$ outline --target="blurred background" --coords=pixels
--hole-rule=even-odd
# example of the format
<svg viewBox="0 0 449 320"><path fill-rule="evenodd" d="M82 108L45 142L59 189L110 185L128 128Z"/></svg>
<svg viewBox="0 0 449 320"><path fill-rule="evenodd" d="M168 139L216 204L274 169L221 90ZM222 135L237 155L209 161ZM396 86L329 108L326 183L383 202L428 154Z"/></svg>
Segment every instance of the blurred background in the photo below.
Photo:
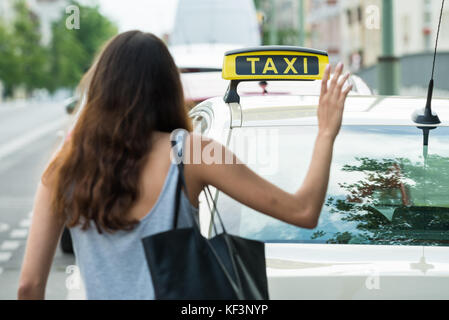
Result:
<svg viewBox="0 0 449 320"><path fill-rule="evenodd" d="M31 221L34 194L41 175L50 156L63 141L75 117L69 117L83 100L83 94L77 90L78 83L105 42L117 33L134 29L155 33L166 42L181 72L187 104L192 106L208 98L224 94L228 83L220 78L224 52L243 47L262 45L292 45L309 47L328 51L332 65L343 60L347 69L353 72L358 94L425 96L429 82L441 4L440 0L76 0L0 0L0 289L0 299L14 299L26 239ZM449 98L449 6L443 12L435 78L435 96ZM50 279L47 298L61 299L67 295L66 281L73 275L69 265L74 264L73 256L63 254L58 250ZM258 83L240 87L244 94L264 94ZM316 85L301 85L302 94L317 94ZM273 85L274 91L282 91ZM296 92L293 87L287 93Z"/></svg>
<svg viewBox="0 0 449 320"><path fill-rule="evenodd" d="M222 55L226 49L263 44L296 45L325 50L329 53L332 63L342 60L350 70L361 77L377 94L424 95L429 78L431 60L434 47L441 2L434 0L198 0L131 0L127 1L113 0L0 0L0 98L4 100L34 98L58 98L71 96L82 75L90 65L96 53L105 41L119 32L136 29L152 32L163 38L172 49L176 58L192 69L208 56L210 64L201 66L210 70L221 68ZM449 66L449 8L443 12L442 30L439 45L438 70L446 70ZM448 96L449 85L444 72L437 72L436 81L437 95ZM73 12L67 10L71 4L79 8L80 29L68 29L65 25Z"/></svg>

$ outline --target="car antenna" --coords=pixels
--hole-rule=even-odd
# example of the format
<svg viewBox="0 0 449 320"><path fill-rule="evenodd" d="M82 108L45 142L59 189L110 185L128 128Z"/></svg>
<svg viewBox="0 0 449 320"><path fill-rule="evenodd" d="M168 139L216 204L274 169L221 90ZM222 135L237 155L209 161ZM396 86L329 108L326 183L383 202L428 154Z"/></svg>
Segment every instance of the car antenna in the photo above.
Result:
<svg viewBox="0 0 449 320"><path fill-rule="evenodd" d="M425 109L420 109L416 111L413 115L413 121L416 123L426 125L436 125L441 123L441 122L437 114L433 112L431 107L432 103L433 92L434 86L434 78L436 58L439 38L440 29L441 25L443 11L445 0L442 0L441 12L440 15L438 28L436 40L433 60L433 64L431 78L428 89L427 101Z"/></svg>
<svg viewBox="0 0 449 320"><path fill-rule="evenodd" d="M430 130L436 129L436 127L431 127L431 125L437 125L441 123L440 119L436 113L432 111L432 103L434 84L434 77L436 60L438 44L443 12L445 0L442 0L442 4L441 9L437 34L433 59L432 73L428 88L427 99L426 105L424 109L420 109L415 111L411 119L416 123L422 125L426 125L426 127L417 127L423 130L424 144L424 158L426 159L428 155L428 150L429 138Z"/></svg>

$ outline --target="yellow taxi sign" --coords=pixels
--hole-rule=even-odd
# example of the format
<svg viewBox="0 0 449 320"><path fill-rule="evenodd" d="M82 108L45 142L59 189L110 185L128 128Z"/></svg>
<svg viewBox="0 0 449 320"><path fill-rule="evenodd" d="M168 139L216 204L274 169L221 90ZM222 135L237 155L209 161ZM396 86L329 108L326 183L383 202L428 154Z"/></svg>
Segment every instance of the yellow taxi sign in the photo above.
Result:
<svg viewBox="0 0 449 320"><path fill-rule="evenodd" d="M329 63L329 58L327 52L306 48L287 46L262 46L260 47L229 51L225 54L222 75L223 79L229 80L246 81L281 80L318 80L322 79L326 67Z"/></svg>

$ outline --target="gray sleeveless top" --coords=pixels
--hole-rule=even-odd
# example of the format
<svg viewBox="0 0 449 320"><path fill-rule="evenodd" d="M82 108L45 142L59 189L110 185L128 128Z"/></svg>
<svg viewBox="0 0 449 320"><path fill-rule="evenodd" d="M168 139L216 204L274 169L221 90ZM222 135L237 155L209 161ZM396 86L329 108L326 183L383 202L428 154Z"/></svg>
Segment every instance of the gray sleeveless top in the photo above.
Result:
<svg viewBox="0 0 449 320"><path fill-rule="evenodd" d="M163 187L157 202L151 210L132 231L120 231L112 234L106 233L99 234L92 222L90 229L84 231L78 226L70 229L77 263L86 292L87 299L102 300L106 299L123 300L149 300L154 299L154 291L151 276L146 262L141 239L147 236L171 230L173 225L176 190L178 179L178 166L172 162ZM187 227L191 225L190 210L198 216L198 209L192 206L185 193L181 191L181 196L178 227Z"/></svg>

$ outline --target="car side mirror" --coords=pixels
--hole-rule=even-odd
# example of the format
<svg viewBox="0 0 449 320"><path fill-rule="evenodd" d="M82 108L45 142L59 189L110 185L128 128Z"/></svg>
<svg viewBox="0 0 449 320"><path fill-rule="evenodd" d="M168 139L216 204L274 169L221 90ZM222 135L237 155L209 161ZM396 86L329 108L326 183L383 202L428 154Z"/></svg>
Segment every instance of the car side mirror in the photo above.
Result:
<svg viewBox="0 0 449 320"><path fill-rule="evenodd" d="M71 99L70 100L66 105L65 107L67 114L73 114L79 101L75 98Z"/></svg>

